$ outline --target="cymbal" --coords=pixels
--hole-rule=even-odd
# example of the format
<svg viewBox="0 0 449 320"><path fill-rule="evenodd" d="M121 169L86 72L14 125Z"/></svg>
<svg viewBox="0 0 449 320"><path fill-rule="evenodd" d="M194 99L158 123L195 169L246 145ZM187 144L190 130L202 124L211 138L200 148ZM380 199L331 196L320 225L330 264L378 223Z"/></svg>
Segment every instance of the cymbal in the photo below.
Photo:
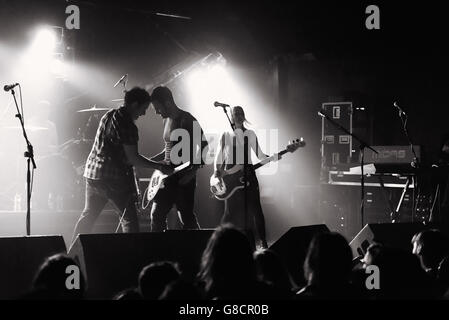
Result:
<svg viewBox="0 0 449 320"><path fill-rule="evenodd" d="M89 112L106 111L111 110L111 108L99 108L95 105L94 104L91 108L79 110L76 112L80 113L85 112Z"/></svg>
<svg viewBox="0 0 449 320"><path fill-rule="evenodd" d="M47 127L29 126L25 126L25 130L28 131L39 131L48 130L48 128ZM8 127L4 127L4 129L13 130L22 130L22 127L20 126L6 126Z"/></svg>

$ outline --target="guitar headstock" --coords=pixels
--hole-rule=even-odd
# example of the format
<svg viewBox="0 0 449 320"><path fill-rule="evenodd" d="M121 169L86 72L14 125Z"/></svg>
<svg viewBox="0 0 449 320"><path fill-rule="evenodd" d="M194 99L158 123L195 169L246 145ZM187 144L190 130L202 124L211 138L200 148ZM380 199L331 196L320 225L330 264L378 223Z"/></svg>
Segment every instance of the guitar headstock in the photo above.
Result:
<svg viewBox="0 0 449 320"><path fill-rule="evenodd" d="M299 148L305 147L306 143L304 139L301 136L301 138L293 140L294 141L289 141L289 143L286 148L287 151L289 152L293 152L297 150Z"/></svg>

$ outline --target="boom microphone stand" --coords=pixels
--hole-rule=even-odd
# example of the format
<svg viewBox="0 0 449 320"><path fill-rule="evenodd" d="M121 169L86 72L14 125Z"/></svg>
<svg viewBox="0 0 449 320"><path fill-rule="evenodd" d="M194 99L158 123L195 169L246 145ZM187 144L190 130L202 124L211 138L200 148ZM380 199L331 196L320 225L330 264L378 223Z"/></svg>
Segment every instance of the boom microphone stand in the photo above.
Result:
<svg viewBox="0 0 449 320"><path fill-rule="evenodd" d="M217 103L216 101L215 105L216 107L220 107L223 108L223 112L224 112L233 131L235 131L235 125L231 120L229 115L228 112L227 108L231 107L230 106L225 104Z"/></svg>
<svg viewBox="0 0 449 320"><path fill-rule="evenodd" d="M248 146L248 137L244 136L244 173L243 177L244 189L244 198L245 230L246 234L248 231L247 220L248 222L248 193L247 188L248 182L247 184L248 178L248 159L249 155ZM228 120L233 132L235 132L235 125L231 120L228 113L227 108L231 107L230 106L226 104L215 102L214 105L215 107L219 107L223 108L223 110ZM249 241L253 242L252 232Z"/></svg>
<svg viewBox="0 0 449 320"><path fill-rule="evenodd" d="M34 171L37 167L34 158L34 152L33 147L28 138L25 127L23 114L20 111L15 94L14 88L11 88L11 93L14 99L15 104L17 111L16 118L18 118L21 126L23 135L27 145L27 150L24 154L24 157L27 158L27 207L26 224L26 228L27 236L30 236L31 232L30 217L31 187L31 163ZM5 91L9 91L5 87Z"/></svg>
<svg viewBox="0 0 449 320"><path fill-rule="evenodd" d="M411 165L419 173L418 169L420 169L420 160L417 155L415 150L414 145L410 137L407 125L408 121L408 117L407 115L403 110L397 103L398 102L394 102L393 105L398 109L398 113L402 123L404 132L406 137L412 153L414 157L412 162ZM412 222L413 222L415 215L416 211L415 200L415 196L419 196L418 184L419 180L418 177L416 180L413 176L413 195L412 218ZM415 190L418 190L418 195L415 195Z"/></svg>
<svg viewBox="0 0 449 320"><path fill-rule="evenodd" d="M360 208L361 226L362 230L364 226L364 204L365 194L364 161L364 152L366 148L371 149L374 153L378 154L378 152L354 134L350 132L345 128L336 122L327 115L320 111L319 110L318 115L324 118L337 128L349 135L358 141L360 145L360 152L361 158L360 156L361 172L361 199Z"/></svg>

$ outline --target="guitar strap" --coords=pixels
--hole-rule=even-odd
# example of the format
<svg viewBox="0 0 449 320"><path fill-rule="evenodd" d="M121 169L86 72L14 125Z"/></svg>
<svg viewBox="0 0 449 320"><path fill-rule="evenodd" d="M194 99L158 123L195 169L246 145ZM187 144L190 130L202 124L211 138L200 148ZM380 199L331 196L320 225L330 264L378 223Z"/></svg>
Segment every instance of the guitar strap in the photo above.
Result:
<svg viewBox="0 0 449 320"><path fill-rule="evenodd" d="M234 167L235 165L240 164L245 164L243 163L238 163L237 154L239 154L238 149L236 149L243 145L244 155L243 153L244 161L245 162L249 162L249 156L248 139L244 139L244 141L237 141L238 137L235 133L232 137L232 151L231 149L232 158L230 163L227 161L226 165L226 170L228 170ZM229 160L229 155L226 155L227 160L228 160Z"/></svg>

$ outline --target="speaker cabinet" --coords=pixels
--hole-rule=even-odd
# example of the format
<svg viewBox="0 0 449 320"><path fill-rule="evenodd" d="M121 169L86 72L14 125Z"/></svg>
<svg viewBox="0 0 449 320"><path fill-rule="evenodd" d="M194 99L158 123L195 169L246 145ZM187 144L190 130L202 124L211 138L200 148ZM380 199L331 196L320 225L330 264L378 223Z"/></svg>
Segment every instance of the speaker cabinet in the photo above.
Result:
<svg viewBox="0 0 449 320"><path fill-rule="evenodd" d="M0 299L15 299L28 292L31 288L32 282L38 269L47 257L59 253L66 253L66 247L62 236L32 236L28 237L10 237L0 238Z"/></svg>
<svg viewBox="0 0 449 320"><path fill-rule="evenodd" d="M326 225L312 225L310 226L292 227L274 243L270 248L272 250L279 256L286 266L292 277L298 286L301 286L305 284L303 273L303 265L310 242L316 234L324 233L330 231Z"/></svg>
<svg viewBox="0 0 449 320"><path fill-rule="evenodd" d="M214 230L198 230L180 231L176 230L157 233L113 234L80 234L69 251L69 255L77 260L87 281L87 297L91 299L109 299L122 290L132 287L137 286L138 276L142 268L153 262L160 261L170 261L177 262L181 268L186 278L194 278L199 269L202 254Z"/></svg>

